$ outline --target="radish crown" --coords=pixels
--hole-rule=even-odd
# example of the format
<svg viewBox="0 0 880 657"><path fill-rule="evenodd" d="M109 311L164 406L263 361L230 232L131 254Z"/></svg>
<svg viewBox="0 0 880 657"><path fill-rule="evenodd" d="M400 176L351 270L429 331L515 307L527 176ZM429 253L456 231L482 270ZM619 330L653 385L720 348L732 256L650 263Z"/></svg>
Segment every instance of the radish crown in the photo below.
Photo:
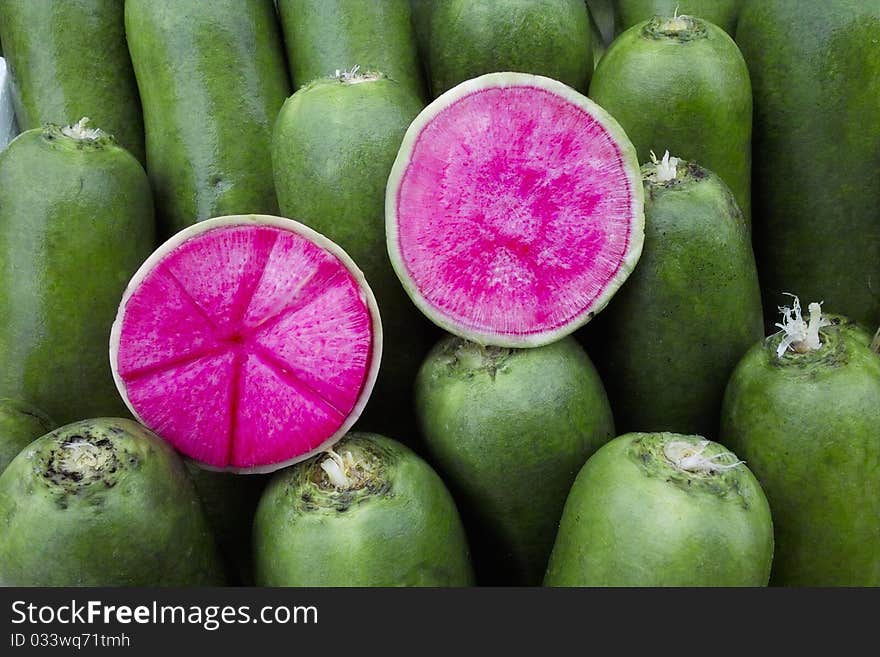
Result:
<svg viewBox="0 0 880 657"><path fill-rule="evenodd" d="M667 149L662 159L659 162L653 150L650 153L652 161L656 168L656 178L658 182L666 182L673 180L677 177L677 167L680 163L682 159L675 157L671 157Z"/></svg>
<svg viewBox="0 0 880 657"><path fill-rule="evenodd" d="M82 117L79 121L72 125L65 126L61 130L62 134L73 139L84 141L95 141L104 135L103 131L97 128L90 128L86 126L91 120L87 117Z"/></svg>
<svg viewBox="0 0 880 657"><path fill-rule="evenodd" d="M325 473L330 484L338 490L343 491L351 490L362 487L374 470L365 458L356 458L351 451L346 451L340 454L330 449L326 451L327 457L319 465Z"/></svg>
<svg viewBox="0 0 880 657"><path fill-rule="evenodd" d="M821 304L816 302L811 303L808 308L809 314L809 322L803 319L799 298L794 295L788 295L793 297L793 303L791 307L780 307L779 309L782 314L782 322L776 324L785 334L777 349L777 356L781 358L788 349L800 354L803 354L818 350L822 345L819 334L820 329L831 324L830 320L822 316Z"/></svg>
<svg viewBox="0 0 880 657"><path fill-rule="evenodd" d="M708 456L704 453L710 443L707 439L695 443L683 440L676 440L668 443L664 446L664 455L677 469L691 473L710 474L732 469L741 465L745 462L740 460L731 452L721 452Z"/></svg>

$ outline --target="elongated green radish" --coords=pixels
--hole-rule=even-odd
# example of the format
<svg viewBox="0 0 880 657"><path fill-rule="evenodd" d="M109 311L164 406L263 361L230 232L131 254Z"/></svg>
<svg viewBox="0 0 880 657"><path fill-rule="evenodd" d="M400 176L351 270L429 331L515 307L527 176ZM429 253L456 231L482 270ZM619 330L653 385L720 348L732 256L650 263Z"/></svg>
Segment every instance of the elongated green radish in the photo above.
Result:
<svg viewBox="0 0 880 657"><path fill-rule="evenodd" d="M270 477L261 475L241 476L231 473L206 470L188 461L187 468L205 512L206 518L214 536L223 559L228 578L231 583L248 586L253 584L253 560L251 540L252 525L258 501Z"/></svg>
<svg viewBox="0 0 880 657"><path fill-rule="evenodd" d="M604 45L607 46L613 41L615 34L615 0L585 0L591 16L591 17L598 28Z"/></svg>
<svg viewBox="0 0 880 657"><path fill-rule="evenodd" d="M216 547L195 490L182 461L169 446L144 427L128 419L100 418L68 424L38 439L17 456L0 477L0 586L210 586L224 583Z"/></svg>
<svg viewBox="0 0 880 657"><path fill-rule="evenodd" d="M17 454L35 439L47 433L56 426L43 412L21 401L5 398L0 398L0 474Z"/></svg>
<svg viewBox="0 0 880 657"><path fill-rule="evenodd" d="M439 477L425 462L401 444L377 434L353 433L338 443L336 449L278 473L262 496L254 524L254 544L257 585L267 586L469 586L473 579L464 532L453 500Z"/></svg>
<svg viewBox="0 0 880 657"><path fill-rule="evenodd" d="M480 584L535 585L541 583L564 501L576 473L590 455L614 435L614 423L604 388L588 356L572 337L535 349L509 349L480 346L451 336L441 341L426 359L415 384L416 406L427 450L458 499L469 534Z"/></svg>
<svg viewBox="0 0 880 657"><path fill-rule="evenodd" d="M764 488L773 511L776 536L776 552L771 583L784 586L880 586L880 430L880 361L859 334L828 322L818 303L810 303L808 317L803 317L797 297L791 307L783 308L782 330L753 347L738 365L725 392L721 436L747 462Z"/></svg>
<svg viewBox="0 0 880 657"><path fill-rule="evenodd" d="M117 393L107 361L107 346L118 301L129 278L151 251L156 236L152 197L146 174L135 158L101 130L90 128L84 120L72 126L30 130L17 137L0 156L0 292L0 395L28 400L62 423L88 416L125 414L125 408Z"/></svg>
<svg viewBox="0 0 880 657"><path fill-rule="evenodd" d="M409 0L279 0L278 5L287 51L288 61L295 86L299 87L319 78L327 77L337 71L347 71L358 65L363 72L380 71L411 91L415 96L424 97L425 88Z"/></svg>
<svg viewBox="0 0 880 657"><path fill-rule="evenodd" d="M686 17L653 19L639 24L618 37L602 59L590 85L590 96L618 120L635 146L641 163L649 161L651 151L660 154L666 149L682 158L696 162L719 175L730 187L746 219L750 221L752 101L748 69L733 40L718 27L701 19Z"/></svg>
<svg viewBox="0 0 880 657"><path fill-rule="evenodd" d="M379 430L409 442L415 438L416 429L410 401L412 384L421 361L433 342L433 328L410 302L392 268L386 247L384 208L386 182L407 127L422 108L422 101L405 86L379 75L341 72L339 76L316 81L297 91L283 106L274 129L272 153L275 183L282 212L301 221L338 243L358 264L377 297L386 339L393 348L387 350L374 395L363 420L365 428Z"/></svg>
<svg viewBox="0 0 880 657"><path fill-rule="evenodd" d="M591 349L608 390L619 431L670 431L716 437L720 409L726 383L743 354L764 335L759 283L747 227L728 187L718 176L692 162L681 161L667 153L662 160L642 167L646 203L646 240L640 264L591 329L585 346Z"/></svg>
<svg viewBox="0 0 880 657"><path fill-rule="evenodd" d="M272 126L278 111L290 92L280 32L271 0L129 0L125 4L126 33L143 106L146 131L147 169L156 197L158 215L166 237L194 223L214 216L253 213L278 214L272 178L270 144Z"/></svg>
<svg viewBox="0 0 880 657"><path fill-rule="evenodd" d="M470 0L445 0L435 3L430 12L430 43L428 55L432 95L436 97L461 82L487 73L509 71L537 74L558 80L582 92L586 91L593 70L591 34L588 10L583 0L494 0L490 2L474 2Z"/></svg>
<svg viewBox="0 0 880 657"><path fill-rule="evenodd" d="M615 15L618 32L622 32L634 25L657 16L687 15L701 18L711 22L725 30L730 36L734 35L739 14L745 0L613 0L615 7Z"/></svg>
<svg viewBox="0 0 880 657"><path fill-rule="evenodd" d="M724 447L697 436L662 433L630 433L617 438L593 455L578 475L567 500L544 583L548 586L634 586L638 587L765 586L769 579L774 548L773 527L768 501L755 477L740 460Z"/></svg>
<svg viewBox="0 0 880 657"><path fill-rule="evenodd" d="M794 0L746 1L736 37L751 72L755 102L755 243L766 312L788 302L782 294L789 291L803 298L824 300L828 307L872 328L880 323L880 146L880 0L828 0L819 3Z"/></svg>
<svg viewBox="0 0 880 657"><path fill-rule="evenodd" d="M48 123L68 125L86 115L143 163L145 159L143 121L137 86L127 48L124 27L124 3L119 0L1 0L0 5L0 36L12 80L13 98L18 125L22 131L41 127Z"/></svg>

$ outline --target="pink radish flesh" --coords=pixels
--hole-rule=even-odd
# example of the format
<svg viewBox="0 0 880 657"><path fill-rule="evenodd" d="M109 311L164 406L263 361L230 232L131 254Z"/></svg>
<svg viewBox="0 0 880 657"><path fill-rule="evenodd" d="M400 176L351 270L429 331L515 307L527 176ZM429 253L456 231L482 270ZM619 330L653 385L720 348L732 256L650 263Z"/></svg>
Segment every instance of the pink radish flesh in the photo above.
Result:
<svg viewBox="0 0 880 657"><path fill-rule="evenodd" d="M641 250L641 235L632 235L641 210L633 201L638 164L620 150L622 130L615 134L584 106L547 89L529 85L481 87L450 101L441 96L434 104L445 104L402 149L411 149L397 184L392 231L396 231L396 265L404 284L422 298L422 309L443 327L470 339L513 346L531 336L562 336L570 324L584 321L607 301L609 287L618 287L634 264L623 265L635 250Z"/></svg>
<svg viewBox="0 0 880 657"><path fill-rule="evenodd" d="M272 226L236 225L211 229L180 244L147 273L125 304L115 364L129 403L142 421L186 455L211 466L244 469L288 461L319 447L339 429L355 407L370 367L373 330L371 314L361 288L349 270L335 256L299 234Z"/></svg>

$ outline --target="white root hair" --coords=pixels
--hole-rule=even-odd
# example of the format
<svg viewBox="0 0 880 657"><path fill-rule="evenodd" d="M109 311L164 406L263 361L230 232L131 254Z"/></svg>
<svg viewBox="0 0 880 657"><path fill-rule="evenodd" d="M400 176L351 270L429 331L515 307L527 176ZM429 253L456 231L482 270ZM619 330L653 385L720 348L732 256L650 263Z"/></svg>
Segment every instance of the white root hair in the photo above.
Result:
<svg viewBox="0 0 880 657"><path fill-rule="evenodd" d="M678 440L667 443L664 448L664 455L677 469L689 472L705 474L711 474L733 469L745 463L737 458L732 452L722 452L709 456L705 456L705 450L710 444L708 440L701 440L695 446L692 442Z"/></svg>
<svg viewBox="0 0 880 657"><path fill-rule="evenodd" d="M791 307L780 307L779 310L782 314L782 322L776 324L785 334L777 349L777 357L781 358L788 349L801 354L818 350L822 345L819 333L820 329L830 325L832 321L822 316L821 304L816 302L808 305L809 321L805 321L802 315L800 302L798 297L792 294L785 293L794 299Z"/></svg>
<svg viewBox="0 0 880 657"><path fill-rule="evenodd" d="M98 139L104 134L102 130L98 128L90 128L86 126L91 120L87 117L83 117L74 124L62 127L61 131L65 136L82 141L94 141Z"/></svg>
<svg viewBox="0 0 880 657"><path fill-rule="evenodd" d="M677 177L677 168L682 159L675 157L671 157L669 151L666 150L662 160L658 160L654 151L650 151L651 159L656 168L656 179L660 182L666 182L673 180Z"/></svg>

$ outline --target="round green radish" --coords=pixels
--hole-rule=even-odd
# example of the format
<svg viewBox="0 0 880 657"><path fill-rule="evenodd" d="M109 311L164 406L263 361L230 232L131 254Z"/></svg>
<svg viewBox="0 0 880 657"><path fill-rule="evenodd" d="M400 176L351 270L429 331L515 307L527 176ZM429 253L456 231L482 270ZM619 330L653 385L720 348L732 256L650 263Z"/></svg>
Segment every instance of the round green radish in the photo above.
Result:
<svg viewBox="0 0 880 657"><path fill-rule="evenodd" d="M543 77L517 73L493 73L463 83L431 103L410 125L389 178L386 199L386 229L389 254L394 267L408 294L427 317L449 332L481 344L511 347L539 346L556 341L584 324L603 308L637 264L644 237L643 192L635 150L616 121L592 101L559 82Z"/></svg>
<svg viewBox="0 0 880 657"><path fill-rule="evenodd" d="M537 349L514 349L483 347L451 336L439 342L421 368L415 387L416 406L428 453L457 498L467 525L480 583L534 585L541 583L565 499L577 471L595 450L614 436L613 419L604 388L588 356L572 337Z"/></svg>
<svg viewBox="0 0 880 657"><path fill-rule="evenodd" d="M176 234L151 255L133 277L121 301L111 335L110 361L118 389L134 416L189 457L210 469L243 472L270 472L330 447L357 420L372 390L381 358L382 330L375 299L355 264L339 247L300 223L279 217L252 215L221 217L202 222Z"/></svg>
<svg viewBox="0 0 880 657"><path fill-rule="evenodd" d="M272 178L270 144L272 126L279 109L290 92L280 32L272 0L126 0L125 5L126 33L142 102L146 132L147 168L156 196L157 210L166 237L196 222L219 215L243 213L278 213Z"/></svg>
<svg viewBox="0 0 880 657"><path fill-rule="evenodd" d="M620 431L669 431L716 436L722 399L729 376L745 352L764 335L760 290L748 229L728 187L718 176L694 163L680 161L667 153L662 162L642 167L645 190L646 233L644 250L638 267L596 323L595 332L586 343L602 374Z"/></svg>
<svg viewBox="0 0 880 657"><path fill-rule="evenodd" d="M725 587L734 586L753 587L767 585L775 546L769 503L754 475L727 448L698 436L667 433L632 433L620 436L596 452L579 473L566 502L545 580L546 586Z"/></svg>
<svg viewBox="0 0 880 657"><path fill-rule="evenodd" d="M41 411L21 401L5 398L0 398L0 474L4 470L17 454L37 438L47 433L57 426Z"/></svg>
<svg viewBox="0 0 880 657"><path fill-rule="evenodd" d="M124 3L119 0L1 0L0 5L0 35L12 81L13 99L18 126L22 130L39 128L48 123L67 125L86 116L107 132L143 163L144 159L144 129L138 91L126 43L124 28Z"/></svg>
<svg viewBox="0 0 880 657"><path fill-rule="evenodd" d="M282 107L273 135L273 166L281 213L294 217L336 242L357 262L378 299L386 341L395 348L387 350L373 400L364 419L367 427L397 436L414 435L415 422L411 409L411 387L420 363L433 342L432 327L411 303L392 269L385 244L384 201L386 183L406 129L424 105L408 88L381 76L342 73L338 76L316 81L297 91Z"/></svg>
<svg viewBox="0 0 880 657"><path fill-rule="evenodd" d="M584 0L494 0L490 2L475 2L471 0L444 0L434 4L430 11L428 61L432 94L436 97L464 81L490 72L509 71L537 74L558 80L582 92L586 91L593 70L590 20Z"/></svg>
<svg viewBox="0 0 880 657"><path fill-rule="evenodd" d="M152 197L146 174L135 158L101 130L88 128L83 120L74 126L39 129L24 132L0 154L0 338L0 396L28 400L62 423L88 416L117 415L126 412L114 386L106 356L109 334L118 301L126 282L153 248L155 231Z"/></svg>
<svg viewBox="0 0 880 657"><path fill-rule="evenodd" d="M880 586L880 383L880 361L860 334L827 323L817 302L809 306L809 321L803 320L797 298L792 308L784 308L782 331L754 346L739 363L727 388L722 415L722 437L747 462L764 487L773 510L777 546L771 583L786 586Z"/></svg>
<svg viewBox="0 0 880 657"><path fill-rule="evenodd" d="M147 430L131 420L102 418L71 423L38 439L16 457L0 477L0 586L203 586L223 584L219 559L200 503L182 462L170 447Z"/></svg>
<svg viewBox="0 0 880 657"><path fill-rule="evenodd" d="M739 13L744 0L614 0L616 21L618 32L622 32L639 23L657 16L663 16L684 15L702 18L720 27L733 37L735 30Z"/></svg>
<svg viewBox="0 0 880 657"><path fill-rule="evenodd" d="M316 79L333 75L334 71L349 71L358 66L362 72L380 71L406 88L414 95L422 97L425 91L415 32L409 0L279 0L278 7L286 43L288 60L295 86L299 87Z"/></svg>
<svg viewBox="0 0 880 657"><path fill-rule="evenodd" d="M880 0L828 0L816 3L798 0L746 1L738 26L737 40L751 72L755 103L755 244L766 309L771 310L784 303L782 293L789 292L804 298L824 300L830 308L870 327L880 324L880 177L880 16Z"/></svg>
<svg viewBox="0 0 880 657"><path fill-rule="evenodd" d="M339 442L335 450L278 473L262 496L254 524L254 547L257 585L267 586L332 586L336 587L419 586L449 587L471 585L473 579L464 532L453 500L440 478L426 463L404 446L380 435L354 432Z"/></svg>
<svg viewBox="0 0 880 657"><path fill-rule="evenodd" d="M217 472L204 469L191 462L186 462L187 468L203 506L208 523L215 537L231 581L241 585L251 585L253 581L253 563L251 542L252 524L258 502L267 481L268 476L240 476L233 473Z"/></svg>
<svg viewBox="0 0 880 657"><path fill-rule="evenodd" d="M719 175L730 187L746 219L750 223L752 100L748 69L734 42L723 30L705 20L681 16L676 18L656 18L632 28L617 38L602 59L590 85L590 97L617 119L637 149L640 162L648 162L652 151L660 154L666 149L685 159L694 161Z"/></svg>

